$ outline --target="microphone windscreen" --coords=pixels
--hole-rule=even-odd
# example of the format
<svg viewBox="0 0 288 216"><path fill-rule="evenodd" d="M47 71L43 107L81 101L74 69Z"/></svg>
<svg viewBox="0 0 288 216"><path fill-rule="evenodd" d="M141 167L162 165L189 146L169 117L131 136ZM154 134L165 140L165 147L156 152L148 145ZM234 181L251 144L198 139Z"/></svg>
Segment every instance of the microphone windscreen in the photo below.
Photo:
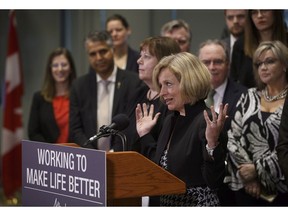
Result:
<svg viewBox="0 0 288 216"><path fill-rule="evenodd" d="M128 116L124 114L119 114L115 116L114 116L112 120L112 123L115 123L112 125L114 125L113 129L120 131L121 131L128 127L128 126L130 122Z"/></svg>

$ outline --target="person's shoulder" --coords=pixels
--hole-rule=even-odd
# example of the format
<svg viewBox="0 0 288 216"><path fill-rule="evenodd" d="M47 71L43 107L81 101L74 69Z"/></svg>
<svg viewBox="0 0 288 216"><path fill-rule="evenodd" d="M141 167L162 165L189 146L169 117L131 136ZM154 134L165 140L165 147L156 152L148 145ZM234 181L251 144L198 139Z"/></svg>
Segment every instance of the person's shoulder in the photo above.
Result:
<svg viewBox="0 0 288 216"><path fill-rule="evenodd" d="M248 88L247 91L242 93L243 96L250 99L253 98L257 98L261 95L259 95L259 90L255 87L250 87L252 88ZM246 100L245 98L244 100Z"/></svg>
<svg viewBox="0 0 288 216"><path fill-rule="evenodd" d="M248 88L240 83L237 82L232 80L232 79L229 78L228 81L229 85L233 87L235 89L240 92L247 92Z"/></svg>
<svg viewBox="0 0 288 216"><path fill-rule="evenodd" d="M46 101L44 98L44 97L41 92L40 90L36 91L35 91L33 95L33 103L41 104Z"/></svg>
<svg viewBox="0 0 288 216"><path fill-rule="evenodd" d="M33 95L33 99L35 100L36 99L40 100L39 99L43 98L43 97L40 90L36 91L35 91Z"/></svg>
<svg viewBox="0 0 288 216"><path fill-rule="evenodd" d="M139 52L129 46L128 47L128 53L132 53L131 54L139 56Z"/></svg>
<svg viewBox="0 0 288 216"><path fill-rule="evenodd" d="M35 91L33 95L36 96L41 96L41 92L42 91L38 90L36 91Z"/></svg>
<svg viewBox="0 0 288 216"><path fill-rule="evenodd" d="M222 39L221 40L221 41L227 44L230 44L230 36L227 37Z"/></svg>
<svg viewBox="0 0 288 216"><path fill-rule="evenodd" d="M250 87L252 88L248 88L247 92L250 94L257 94L258 91L259 93L259 90L255 87Z"/></svg>
<svg viewBox="0 0 288 216"><path fill-rule="evenodd" d="M90 72L81 75L76 78L73 82L74 85L78 85L84 82L86 82L90 80L91 80L91 75L92 77L94 72L92 71L88 71Z"/></svg>
<svg viewBox="0 0 288 216"><path fill-rule="evenodd" d="M117 68L117 75L120 77L127 77L137 79L139 79L139 77L138 73L132 72L134 71L119 69L121 68Z"/></svg>

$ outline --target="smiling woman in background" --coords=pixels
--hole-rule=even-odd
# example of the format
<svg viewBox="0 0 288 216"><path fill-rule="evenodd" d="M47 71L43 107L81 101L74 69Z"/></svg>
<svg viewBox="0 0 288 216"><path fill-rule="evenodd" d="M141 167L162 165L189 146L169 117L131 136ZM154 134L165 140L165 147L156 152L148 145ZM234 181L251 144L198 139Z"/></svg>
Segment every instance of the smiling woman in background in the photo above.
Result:
<svg viewBox="0 0 288 216"><path fill-rule="evenodd" d="M67 143L69 140L69 93L72 82L76 77L76 72L74 62L71 54L66 48L57 48L52 51L48 58L44 82L41 91L38 91L34 94L30 114L28 126L28 135L30 140L52 143Z"/></svg>

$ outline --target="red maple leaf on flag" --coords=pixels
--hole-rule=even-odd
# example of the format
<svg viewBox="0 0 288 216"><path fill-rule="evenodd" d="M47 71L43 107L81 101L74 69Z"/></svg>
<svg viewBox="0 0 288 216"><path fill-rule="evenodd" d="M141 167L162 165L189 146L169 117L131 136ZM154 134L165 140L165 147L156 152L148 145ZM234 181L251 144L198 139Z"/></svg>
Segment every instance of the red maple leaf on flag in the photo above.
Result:
<svg viewBox="0 0 288 216"><path fill-rule="evenodd" d="M21 188L21 141L23 137L22 110L22 103L21 101L23 93L23 79L20 61L19 48L16 29L16 20L15 11L11 11L9 15L9 24L8 47L5 72L5 85L3 103L3 121L1 149L2 157L2 181L4 194L8 197L13 196L14 193Z"/></svg>

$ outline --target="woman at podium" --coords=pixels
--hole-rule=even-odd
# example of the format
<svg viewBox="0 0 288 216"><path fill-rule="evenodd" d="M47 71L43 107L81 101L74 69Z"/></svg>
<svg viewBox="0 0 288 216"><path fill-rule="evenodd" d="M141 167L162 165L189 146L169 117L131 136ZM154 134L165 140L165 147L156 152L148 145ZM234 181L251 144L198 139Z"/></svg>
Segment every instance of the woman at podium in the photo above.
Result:
<svg viewBox="0 0 288 216"><path fill-rule="evenodd" d="M222 135L221 131L225 122L228 105L221 105L219 115L215 112L213 106L211 106L211 111L207 108L204 101L210 89L210 73L204 64L195 56L186 52L176 54L165 57L156 65L153 74L153 82L159 94L162 101L172 113L167 116L164 121L163 127L156 142L150 132L157 121L161 113L154 114L154 107L152 104L149 109L145 103L136 105L136 126L140 139L141 151L153 158L154 162L168 171L186 183L186 193L182 194L168 195L161 195L160 200L160 206L219 206L219 200L216 193L216 189L223 181L225 170L225 152L227 139L226 135Z"/></svg>

